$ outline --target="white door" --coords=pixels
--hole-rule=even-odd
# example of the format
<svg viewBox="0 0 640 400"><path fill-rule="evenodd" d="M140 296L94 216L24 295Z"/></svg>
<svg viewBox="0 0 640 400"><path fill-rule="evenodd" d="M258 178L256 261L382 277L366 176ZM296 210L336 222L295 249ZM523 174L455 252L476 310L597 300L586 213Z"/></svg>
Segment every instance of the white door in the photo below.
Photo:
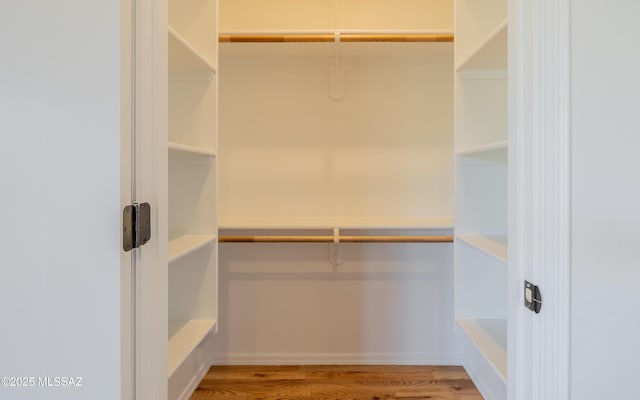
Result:
<svg viewBox="0 0 640 400"><path fill-rule="evenodd" d="M148 315L150 299L157 297L162 308L161 291L147 291L155 275L166 275L166 270L147 275L138 273L136 301L131 296L131 272L134 265L139 270L164 253L163 234L156 226L148 250L139 255L123 254L121 236L122 206L133 199L129 152L132 126L144 132L148 127L130 121L129 83L132 5L130 1L104 2L35 0L27 2L3 2L0 16L2 61L0 65L0 183L0 246L3 255L0 264L0 301L3 322L0 338L0 398L41 399L104 399L133 398L133 391L159 393L159 397L145 396L137 398L160 398L166 389L166 368L145 369L141 377L133 373L133 355L138 354L137 369L150 361L149 346L159 347L153 358L161 363L166 343L161 316L137 322L138 336L153 329L158 337L133 350L130 343L132 337L131 306L138 302L138 315ZM157 203L152 183L137 190L139 195L153 194L147 201ZM148 169L157 159L145 162L140 171L147 180ZM143 107L136 119L153 112ZM150 12L142 6L140 13Z"/></svg>

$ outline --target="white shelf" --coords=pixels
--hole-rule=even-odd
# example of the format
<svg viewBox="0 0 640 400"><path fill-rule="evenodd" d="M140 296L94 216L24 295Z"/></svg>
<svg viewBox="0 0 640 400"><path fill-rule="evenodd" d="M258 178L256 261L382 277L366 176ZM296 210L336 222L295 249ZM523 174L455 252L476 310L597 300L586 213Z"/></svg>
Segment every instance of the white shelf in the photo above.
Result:
<svg viewBox="0 0 640 400"><path fill-rule="evenodd" d="M460 71L473 70L504 70L507 66L507 46L508 42L507 37L507 21L505 18L494 31L490 33L486 39L480 43L478 47L465 59L459 63L456 70Z"/></svg>
<svg viewBox="0 0 640 400"><path fill-rule="evenodd" d="M190 320L186 321L169 321L168 331L169 335L168 362L168 374L170 378L176 370L184 361L198 346L208 334L214 330L216 324L216 320Z"/></svg>
<svg viewBox="0 0 640 400"><path fill-rule="evenodd" d="M169 264L177 260L203 248L214 243L216 239L216 235L185 235L169 241L168 250Z"/></svg>
<svg viewBox="0 0 640 400"><path fill-rule="evenodd" d="M466 234L458 234L456 239L502 262L507 263L508 254L507 235L488 235Z"/></svg>
<svg viewBox="0 0 640 400"><path fill-rule="evenodd" d="M380 29L376 30L368 29L296 29L265 29L263 30L227 30L218 32L220 36L244 35L249 36L272 35L311 35L315 34L324 35L334 35L337 33L348 35L349 34L378 34L383 35L387 34L392 35L428 34L449 35L453 35L455 31L444 29L437 30L431 29Z"/></svg>
<svg viewBox="0 0 640 400"><path fill-rule="evenodd" d="M463 149L456 152L456 156L461 157L466 157L498 164L506 164L508 153L508 142L505 140L470 148Z"/></svg>
<svg viewBox="0 0 640 400"><path fill-rule="evenodd" d="M208 62L202 54L172 27L168 27L168 34L169 70L181 70L204 71L215 73L216 71L216 67Z"/></svg>
<svg viewBox="0 0 640 400"><path fill-rule="evenodd" d="M220 216L219 229L330 229L334 228L351 229L425 229L448 230L453 229L453 221L451 217L431 218L409 218L405 217L391 218L382 217L377 218L373 217L369 218L316 218L294 219L289 220L269 218L227 218Z"/></svg>
<svg viewBox="0 0 640 400"><path fill-rule="evenodd" d="M507 374L507 319L457 319L456 322L463 333L493 367L503 382L506 382Z"/></svg>
<svg viewBox="0 0 640 400"><path fill-rule="evenodd" d="M196 155L206 156L211 157L215 157L217 152L199 147L191 146L178 143L174 142L169 142L168 145L169 150L179 151L185 153Z"/></svg>

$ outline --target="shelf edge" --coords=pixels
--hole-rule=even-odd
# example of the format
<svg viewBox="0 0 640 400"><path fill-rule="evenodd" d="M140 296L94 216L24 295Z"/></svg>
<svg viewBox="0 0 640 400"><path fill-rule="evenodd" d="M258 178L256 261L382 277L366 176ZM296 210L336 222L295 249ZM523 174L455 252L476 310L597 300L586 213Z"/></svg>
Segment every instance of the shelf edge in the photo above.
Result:
<svg viewBox="0 0 640 400"><path fill-rule="evenodd" d="M289 224L277 225L260 223L252 224L237 224L221 222L217 227L221 230L330 230L335 228L357 230L450 230L454 229L454 224L448 224L418 225L394 224L373 224L369 225L353 224Z"/></svg>
<svg viewBox="0 0 640 400"><path fill-rule="evenodd" d="M208 335L215 331L217 320L193 320L181 321L174 321L177 322L185 322L184 326L173 335L168 341L169 353L172 351L172 345L176 347L175 343L185 336L190 336L189 345L185 346L180 346L180 357L173 360L167 359L167 367L168 375L170 378L188 357ZM173 352L177 351L174 347Z"/></svg>
<svg viewBox="0 0 640 400"><path fill-rule="evenodd" d="M398 29L377 30L357 29L338 29L296 30L294 29L290 30L284 29L286 30L232 30L220 31L218 35L291 35L324 34L333 35L337 33L344 34L428 34L451 35L455 34L454 30L448 29L433 30L423 29L410 29L406 30Z"/></svg>
<svg viewBox="0 0 640 400"><path fill-rule="evenodd" d="M489 235L471 234L457 234L456 239L477 250L505 264L508 262L508 247L502 243L493 239Z"/></svg>
<svg viewBox="0 0 640 400"><path fill-rule="evenodd" d="M176 30L172 27L168 25L168 34L174 38L177 41L192 54L196 58L204 65L209 69L211 73L217 73L217 68L213 65L188 41Z"/></svg>
<svg viewBox="0 0 640 400"><path fill-rule="evenodd" d="M169 248L171 248L171 243L179 243L179 241L185 241L188 239L194 239L198 238L199 240L195 241L192 245L184 247L182 246L176 251L173 252L173 254L169 253L168 258L168 263L170 264L213 243L214 243L218 236L214 235L184 235L169 242Z"/></svg>
<svg viewBox="0 0 640 400"><path fill-rule="evenodd" d="M488 152L498 150L504 149L508 149L508 140L503 140L505 141L500 141L486 144L475 147L468 148L464 148L456 152L456 156L470 156L477 155Z"/></svg>
<svg viewBox="0 0 640 400"><path fill-rule="evenodd" d="M506 18L500 22L496 28L470 53L459 63L455 67L455 72L462 72L466 70L465 64L467 64L482 51L485 47L508 27L508 18Z"/></svg>
<svg viewBox="0 0 640 400"><path fill-rule="evenodd" d="M217 153L214 151L209 150L199 147L195 146L191 146L175 142L168 142L168 149L196 155L212 157L216 157Z"/></svg>
<svg viewBox="0 0 640 400"><path fill-rule="evenodd" d="M504 321L506 326L506 319L499 319L455 319L456 324L462 332L483 356L485 359L505 384L507 380L507 348L497 341L496 338L481 325L480 321L486 320L497 321ZM500 356L500 360L496 360L497 356Z"/></svg>

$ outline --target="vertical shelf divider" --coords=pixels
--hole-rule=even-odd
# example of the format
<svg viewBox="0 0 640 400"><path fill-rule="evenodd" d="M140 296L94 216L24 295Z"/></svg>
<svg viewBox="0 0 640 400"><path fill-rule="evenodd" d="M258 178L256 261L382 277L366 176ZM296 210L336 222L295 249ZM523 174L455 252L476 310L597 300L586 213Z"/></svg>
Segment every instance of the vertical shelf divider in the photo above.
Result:
<svg viewBox="0 0 640 400"><path fill-rule="evenodd" d="M169 246L168 363L167 367L169 400L185 400L189 398L210 367L213 355L212 346L217 329L218 313L218 249L217 194L218 66L218 0L202 0L197 2L177 0L169 0L168 48L169 86L169 142L167 146L169 157L168 208Z"/></svg>
<svg viewBox="0 0 640 400"><path fill-rule="evenodd" d="M503 0L490 0L483 2L456 0L455 87L456 197L455 256L455 315L457 327L462 337L465 368L484 398L505 400L507 393L507 276L508 272L507 235L507 167L508 153L507 130L507 2Z"/></svg>

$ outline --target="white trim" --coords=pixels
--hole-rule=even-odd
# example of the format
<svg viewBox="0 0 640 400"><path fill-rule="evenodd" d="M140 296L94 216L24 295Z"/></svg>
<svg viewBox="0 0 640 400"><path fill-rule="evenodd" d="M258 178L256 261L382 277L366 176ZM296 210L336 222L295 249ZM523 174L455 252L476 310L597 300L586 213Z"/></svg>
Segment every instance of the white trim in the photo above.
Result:
<svg viewBox="0 0 640 400"><path fill-rule="evenodd" d="M462 354L451 354L447 355L435 354L414 354L392 353L299 353L295 354L283 353L233 353L224 355L216 354L213 358L213 365L339 365L423 365L462 365L463 359Z"/></svg>
<svg viewBox="0 0 640 400"><path fill-rule="evenodd" d="M569 398L570 324L570 202L570 150L569 146L570 126L570 43L569 39L570 25L569 0L512 0L510 4L510 162L510 230L509 255L511 266L509 297L510 295L509 398L521 400L560 400ZM537 315L525 310L522 304L524 278L541 286L543 299L542 312Z"/></svg>
<svg viewBox="0 0 640 400"><path fill-rule="evenodd" d="M540 384L536 399L569 399L570 327L570 39L570 25L569 0L545 0L535 3L534 36L537 46L534 46L534 132L541 133L534 136L534 171L540 172L543 176L534 176L534 191L538 196L533 215L534 221L542 221L534 230L534 266L536 278L542 287L543 295L549 305L541 315L540 333L534 336L535 346L541 362L535 364L534 376L539 376Z"/></svg>
<svg viewBox="0 0 640 400"><path fill-rule="evenodd" d="M136 74L136 162L136 184L134 201L151 203L152 225L151 241L135 251L137 259L136 316L136 399L167 399L167 362L168 340L166 333L168 324L168 301L167 226L161 221L167 221L167 196L168 130L166 118L168 105L167 48L167 0L136 0L137 7Z"/></svg>
<svg viewBox="0 0 640 400"><path fill-rule="evenodd" d="M531 222L526 203L530 197L529 189L530 179L528 175L530 169L527 157L531 135L529 124L530 119L531 87L526 83L531 79L529 66L530 60L530 0L511 0L509 4L509 47L508 51L509 63L509 142L508 162L509 206L509 238L508 251L510 255L508 281L508 377L507 398L511 400L530 400L531 382L530 315L523 312L520 299L527 261L525 248L530 242L527 228Z"/></svg>
<svg viewBox="0 0 640 400"><path fill-rule="evenodd" d="M120 211L132 202L131 184L132 178L131 151L131 136L132 132L131 125L132 109L131 104L132 98L131 85L132 59L131 55L132 25L131 5L129 0L120 0L121 34L120 42L121 50L121 75L120 79L121 87L121 125L120 144L121 148L120 159ZM130 253L126 253L121 248L120 284L121 306L121 392L120 396L121 400L133 400L134 395L133 352L132 290L131 283L132 257ZM122 236L118 242L122 244Z"/></svg>

